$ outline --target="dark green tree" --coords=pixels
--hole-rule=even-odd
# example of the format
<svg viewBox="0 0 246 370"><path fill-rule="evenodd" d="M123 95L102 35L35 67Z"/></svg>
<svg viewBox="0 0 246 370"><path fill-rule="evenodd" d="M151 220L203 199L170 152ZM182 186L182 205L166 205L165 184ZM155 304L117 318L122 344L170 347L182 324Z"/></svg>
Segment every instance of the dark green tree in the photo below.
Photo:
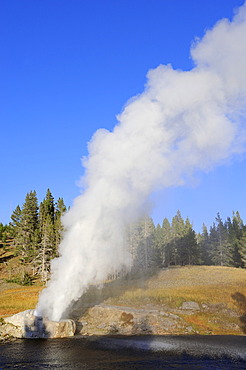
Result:
<svg viewBox="0 0 246 370"><path fill-rule="evenodd" d="M171 225L168 219L166 218L164 218L162 225L163 245L161 253L161 257L162 265L164 266L168 266L172 263L171 262L175 260L174 256L173 243L172 244L173 237L172 232Z"/></svg>
<svg viewBox="0 0 246 370"><path fill-rule="evenodd" d="M245 258L244 253L245 253L244 248L244 231L245 227L238 211L237 212L233 212L232 222L230 223L229 234L230 242L232 247L233 253L233 266L238 267L243 267L245 266L244 261Z"/></svg>
<svg viewBox="0 0 246 370"><path fill-rule="evenodd" d="M238 250L240 255L241 262L241 266L240 267L246 268L246 226L244 226L242 232L242 234L239 240L238 246Z"/></svg>
<svg viewBox="0 0 246 370"><path fill-rule="evenodd" d="M209 238L210 240L210 244L209 248L211 260L213 265L228 266L233 266L233 249L229 237L228 224L227 222L223 223L219 213L218 213L216 217L216 221L210 229L210 234Z"/></svg>
<svg viewBox="0 0 246 370"><path fill-rule="evenodd" d="M5 225L1 223L0 224L0 248L2 248L6 249L12 242L12 238L11 227L9 225Z"/></svg>
<svg viewBox="0 0 246 370"><path fill-rule="evenodd" d="M210 249L209 251L210 246L209 239L209 235L208 230L205 224L203 224L202 228L202 232L198 237L198 244L200 253L201 263L201 264L206 265L211 265L212 263L210 256Z"/></svg>
<svg viewBox="0 0 246 370"><path fill-rule="evenodd" d="M21 209L19 205L17 205L17 206L13 212L11 216L11 220L13 220L10 222L10 226L12 233L12 234L14 238L19 231L20 231L21 221L21 213L22 213Z"/></svg>
<svg viewBox="0 0 246 370"><path fill-rule="evenodd" d="M36 191L30 191L26 196L25 201L21 210L20 214L19 210L18 206L12 216L12 223L16 228L16 233L14 237L14 242L17 248L18 252L21 256L22 262L31 262L35 258L38 248L39 241L38 214L38 202L37 198Z"/></svg>
<svg viewBox="0 0 246 370"><path fill-rule="evenodd" d="M42 281L47 282L49 276L50 266L50 261L54 257L56 253L55 248L56 247L55 240L55 225L54 227L55 212L54 199L49 189L48 188L45 199L40 203L39 220L39 232L40 240L38 253L36 257L35 262L36 272L41 275Z"/></svg>
<svg viewBox="0 0 246 370"><path fill-rule="evenodd" d="M187 218L185 222L185 227L184 234L180 239L180 264L183 265L192 265L199 264L200 262L200 257L196 236L196 234L189 219Z"/></svg>

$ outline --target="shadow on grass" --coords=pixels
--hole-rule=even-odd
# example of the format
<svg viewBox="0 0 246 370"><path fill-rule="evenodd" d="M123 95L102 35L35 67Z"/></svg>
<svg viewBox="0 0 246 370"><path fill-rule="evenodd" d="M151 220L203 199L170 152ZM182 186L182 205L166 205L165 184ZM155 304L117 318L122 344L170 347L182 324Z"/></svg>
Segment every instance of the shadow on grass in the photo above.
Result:
<svg viewBox="0 0 246 370"><path fill-rule="evenodd" d="M69 308L69 317L76 321L90 308L101 303L110 298L116 299L121 296L124 292L136 289L136 288L143 289L147 287L147 282L149 278L157 273L157 271L150 270L152 271L146 271L143 273L133 274L135 275L127 274L127 275L112 281L106 282L101 287L95 286L91 286L82 296L78 301L72 304Z"/></svg>
<svg viewBox="0 0 246 370"><path fill-rule="evenodd" d="M241 315L240 318L240 322L241 320L242 326L241 327L244 334L246 334L246 296L239 292L237 292L231 295L231 296L239 310Z"/></svg>

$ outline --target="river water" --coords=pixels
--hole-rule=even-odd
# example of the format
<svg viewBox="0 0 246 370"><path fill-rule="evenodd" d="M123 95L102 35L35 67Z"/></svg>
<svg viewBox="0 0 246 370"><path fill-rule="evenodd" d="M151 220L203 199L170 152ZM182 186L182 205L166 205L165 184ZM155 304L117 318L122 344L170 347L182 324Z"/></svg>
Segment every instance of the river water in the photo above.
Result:
<svg viewBox="0 0 246 370"><path fill-rule="evenodd" d="M246 369L246 336L166 336L96 337L86 337L75 336L74 338L56 339L28 339L18 340L0 345L0 369L109 369L113 370L122 369L190 369Z"/></svg>

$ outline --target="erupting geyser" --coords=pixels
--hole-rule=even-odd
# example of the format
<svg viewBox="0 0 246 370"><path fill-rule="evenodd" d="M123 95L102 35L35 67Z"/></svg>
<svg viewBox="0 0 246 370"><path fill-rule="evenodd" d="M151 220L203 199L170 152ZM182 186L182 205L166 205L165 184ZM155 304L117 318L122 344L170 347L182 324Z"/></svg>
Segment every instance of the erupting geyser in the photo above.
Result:
<svg viewBox="0 0 246 370"><path fill-rule="evenodd" d="M102 129L98 130L90 141L88 149L89 155L84 159L85 175L83 181L84 193L75 199L73 205L63 220L66 231L59 250L61 256L52 262L52 276L47 288L42 291L36 310L37 315L57 321L67 316L71 303L79 298L91 283L98 283L105 279L109 273L131 266L131 259L128 253L124 231L127 225L148 209L148 197L157 189L174 185L181 185L197 170L207 171L245 150L246 64L246 5L244 4L238 11L231 22L226 19L221 20L190 48L195 67L189 71L174 70L171 66L162 65L148 72L148 80L144 92L130 101L118 117L118 123L112 132Z"/></svg>

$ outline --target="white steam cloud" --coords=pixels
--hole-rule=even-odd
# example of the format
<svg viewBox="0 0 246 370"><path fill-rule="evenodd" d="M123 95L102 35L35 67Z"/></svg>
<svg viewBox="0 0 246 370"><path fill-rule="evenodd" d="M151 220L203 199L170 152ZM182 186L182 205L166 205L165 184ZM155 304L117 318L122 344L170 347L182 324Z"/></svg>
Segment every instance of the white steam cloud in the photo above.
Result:
<svg viewBox="0 0 246 370"><path fill-rule="evenodd" d="M83 181L84 193L75 199L74 205L65 216L63 221L67 231L60 246L60 257L52 262L52 276L48 286L41 294L36 313L54 320L59 320L66 315L70 304L78 299L86 290L90 284L98 283L105 279L110 272L132 265L127 250L124 231L127 224L141 215L152 192L160 188L183 184L194 171L201 170L207 171L234 155L243 152L246 139L245 130L246 80L246 2L238 11L231 22L226 19L220 21L192 46L191 53L195 67L190 71L173 70L171 65L166 66L162 65L148 72L147 86L142 94L129 101L124 110L118 117L118 123L112 132L102 129L98 130L90 141L88 149L90 155L84 160L85 174Z"/></svg>

